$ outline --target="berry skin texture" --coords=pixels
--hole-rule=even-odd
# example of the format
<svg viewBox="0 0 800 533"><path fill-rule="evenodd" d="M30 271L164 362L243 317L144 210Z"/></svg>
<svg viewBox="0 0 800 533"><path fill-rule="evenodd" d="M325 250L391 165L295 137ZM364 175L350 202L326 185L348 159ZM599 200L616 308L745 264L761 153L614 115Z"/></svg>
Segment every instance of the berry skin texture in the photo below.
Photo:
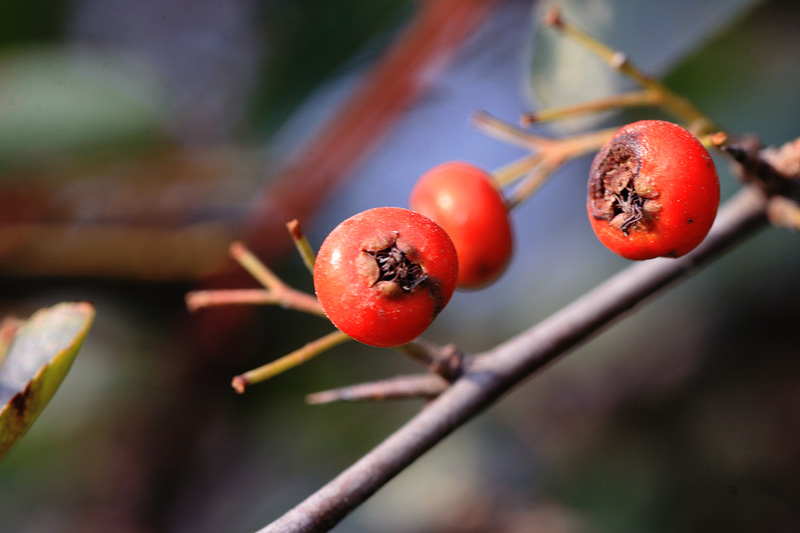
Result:
<svg viewBox="0 0 800 533"><path fill-rule="evenodd" d="M458 289L477 289L487 285L499 277L507 266L513 251L513 235L508 210L500 192L495 186L491 175L479 167L463 162L449 162L432 168L419 179L412 190L408 206L437 222L450 236L458 253L459 268Z"/></svg>
<svg viewBox="0 0 800 533"><path fill-rule="evenodd" d="M456 250L446 232L438 224L418 213L398 207L379 207L362 212L343 221L326 238L318 251L313 274L315 291L325 314L337 328L359 342L377 347L393 347L408 343L420 335L446 305L454 292L458 271Z"/></svg>
<svg viewBox="0 0 800 533"><path fill-rule="evenodd" d="M691 251L705 238L713 223L720 200L719 180L712 160L705 147L689 132L676 124L655 120L646 120L623 126L597 154L592 165L589 178L587 208L591 225L599 240L612 251L627 259L644 260L659 257L680 257Z"/></svg>

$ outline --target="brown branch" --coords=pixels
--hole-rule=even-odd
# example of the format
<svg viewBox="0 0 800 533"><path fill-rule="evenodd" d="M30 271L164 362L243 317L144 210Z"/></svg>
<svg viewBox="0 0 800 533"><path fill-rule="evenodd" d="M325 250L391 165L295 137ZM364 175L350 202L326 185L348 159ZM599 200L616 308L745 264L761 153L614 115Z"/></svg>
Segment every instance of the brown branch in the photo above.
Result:
<svg viewBox="0 0 800 533"><path fill-rule="evenodd" d="M754 187L748 186L723 206L714 227L704 243L692 253L679 259L660 259L634 264L544 321L489 351L467 360L464 372L452 385L412 419L340 475L267 527L261 532L319 532L329 530L396 475L457 428L472 418L521 381L554 359L566 353L668 285L690 275L765 224L766 197Z"/></svg>

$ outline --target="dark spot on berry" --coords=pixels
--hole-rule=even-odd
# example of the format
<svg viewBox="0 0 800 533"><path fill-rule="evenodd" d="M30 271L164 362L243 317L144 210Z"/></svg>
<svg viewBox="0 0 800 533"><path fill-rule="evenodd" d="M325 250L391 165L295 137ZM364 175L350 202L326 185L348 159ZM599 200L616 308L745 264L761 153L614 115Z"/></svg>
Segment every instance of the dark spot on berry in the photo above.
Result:
<svg viewBox="0 0 800 533"><path fill-rule="evenodd" d="M429 296L434 304L432 310L432 317L435 318L444 308L447 302L441 283L439 280L427 277L421 284L428 292Z"/></svg>

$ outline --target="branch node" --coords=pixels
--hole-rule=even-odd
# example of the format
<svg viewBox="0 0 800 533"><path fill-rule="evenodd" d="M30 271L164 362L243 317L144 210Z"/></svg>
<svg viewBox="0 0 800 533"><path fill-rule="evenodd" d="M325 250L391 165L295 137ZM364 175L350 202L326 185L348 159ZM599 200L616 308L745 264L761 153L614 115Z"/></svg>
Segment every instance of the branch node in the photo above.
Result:
<svg viewBox="0 0 800 533"><path fill-rule="evenodd" d="M432 369L435 373L439 375L448 381L452 382L459 378L463 372L464 353L457 348L455 344L449 344L442 347L439 352L439 356L435 360Z"/></svg>
<svg viewBox="0 0 800 533"><path fill-rule="evenodd" d="M743 141L742 143L722 146L721 150L729 155L741 166L742 178L745 182L756 184L768 197L787 194L789 187L789 181L786 176L775 168L772 163L761 155L765 152L758 149L754 141Z"/></svg>

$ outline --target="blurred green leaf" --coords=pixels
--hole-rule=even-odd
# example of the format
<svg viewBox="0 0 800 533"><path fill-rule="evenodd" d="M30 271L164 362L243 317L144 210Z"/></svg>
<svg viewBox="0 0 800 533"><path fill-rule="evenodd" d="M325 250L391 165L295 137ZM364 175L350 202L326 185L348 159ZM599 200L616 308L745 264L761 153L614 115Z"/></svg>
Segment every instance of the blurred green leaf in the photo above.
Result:
<svg viewBox="0 0 800 533"><path fill-rule="evenodd" d="M21 162L39 161L42 156L57 156L90 149L115 148L164 137L163 111L163 92L158 81L147 66L121 54L85 48L72 49L35 49L10 53L0 58L0 169Z"/></svg>
<svg viewBox="0 0 800 533"><path fill-rule="evenodd" d="M541 26L541 21L549 7L558 5L564 17L614 49L625 53L639 68L652 75L662 75L689 54L762 0L709 0L705 1L681 0L666 2L659 0L643 0L636 2L621 0L560 0L556 2L539 2L534 10L535 30L533 34L527 87L529 100L536 109L569 105L592 100L632 89L634 84L577 44L554 29ZM585 129L597 123L604 116L570 120L565 127Z"/></svg>
<svg viewBox="0 0 800 533"><path fill-rule="evenodd" d="M4 345L5 358L0 357L0 411L0 459L4 456L12 446L33 423L53 396L63 380L84 340L95 315L94 306L85 302L72 303L60 303L50 308L39 310L26 321L8 320L4 323L0 337Z"/></svg>

